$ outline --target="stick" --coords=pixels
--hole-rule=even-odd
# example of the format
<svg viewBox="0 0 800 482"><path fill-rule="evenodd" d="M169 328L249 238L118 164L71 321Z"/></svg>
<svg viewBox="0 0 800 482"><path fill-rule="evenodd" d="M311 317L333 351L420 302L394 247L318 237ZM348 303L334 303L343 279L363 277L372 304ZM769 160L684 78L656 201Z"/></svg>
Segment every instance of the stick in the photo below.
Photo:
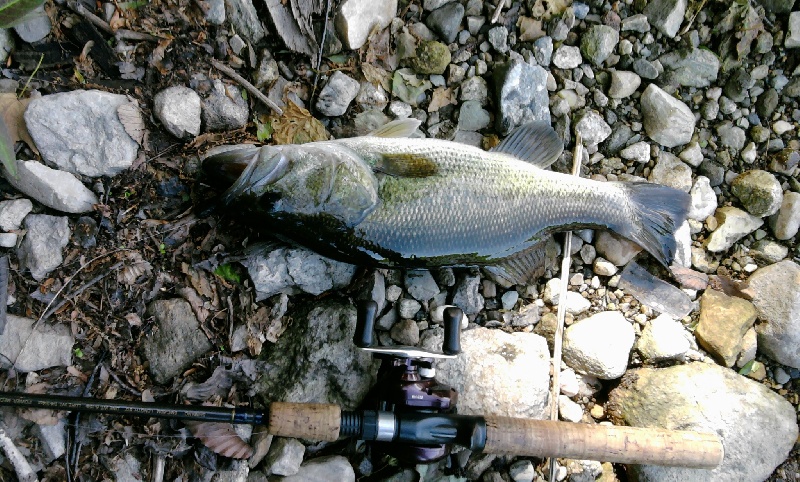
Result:
<svg viewBox="0 0 800 482"><path fill-rule="evenodd" d="M496 7L493 13L493 15L490 23L493 24L498 22L503 7L505 3L505 0L498 0L497 6Z"/></svg>
<svg viewBox="0 0 800 482"><path fill-rule="evenodd" d="M6 324L8 285L9 265L7 256L0 257L0 335L2 335L5 329Z"/></svg>
<svg viewBox="0 0 800 482"><path fill-rule="evenodd" d="M567 231L565 237L561 269L561 278L556 331L554 337L553 370L553 383L551 389L551 421L558 421L558 397L560 393L560 382L559 378L562 354L562 342L566 311L566 300L571 260L572 231ZM576 141L573 156L572 176L579 176L582 157L582 140L580 134L576 132ZM551 458L549 469L549 482L555 482L556 476L555 461Z"/></svg>
<svg viewBox="0 0 800 482"><path fill-rule="evenodd" d="M80 3L76 1L68 1L67 4L70 9L103 31L120 39L136 41L152 41L156 42L161 39L150 34L137 32L125 29L119 29L115 31L110 24L88 10Z"/></svg>
<svg viewBox="0 0 800 482"><path fill-rule="evenodd" d="M217 69L237 82L246 90L277 113L280 116L284 115L282 109L249 82L229 67L214 59L210 59L211 64Z"/></svg>
<svg viewBox="0 0 800 482"><path fill-rule="evenodd" d="M32 482L38 480L36 474L31 467L23 455L8 436L2 427L0 427L0 445L13 466L20 482Z"/></svg>

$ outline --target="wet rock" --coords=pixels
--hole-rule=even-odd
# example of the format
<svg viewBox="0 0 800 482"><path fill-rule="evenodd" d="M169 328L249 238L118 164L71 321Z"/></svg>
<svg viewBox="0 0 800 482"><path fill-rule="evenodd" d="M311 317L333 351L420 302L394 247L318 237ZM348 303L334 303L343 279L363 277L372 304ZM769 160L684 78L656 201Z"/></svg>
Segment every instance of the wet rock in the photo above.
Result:
<svg viewBox="0 0 800 482"><path fill-rule="evenodd" d="M641 251L641 248L637 245L608 231L598 231L595 247L599 254L612 263L617 266L624 266L637 254Z"/></svg>
<svg viewBox="0 0 800 482"><path fill-rule="evenodd" d="M154 101L154 113L166 130L179 139L185 139L196 136L200 133L201 121L201 99L195 91L187 87L175 86L163 90L156 94Z"/></svg>
<svg viewBox="0 0 800 482"><path fill-rule="evenodd" d="M672 38L676 36L683 20L687 7L687 0L656 0L647 3L643 13L647 18L650 24L668 37Z"/></svg>
<svg viewBox="0 0 800 482"><path fill-rule="evenodd" d="M227 85L218 79L215 80L213 89L209 96L202 103L202 117L206 131L218 131L238 129L244 127L247 123L249 119L249 110L247 102L242 98L241 93L238 87L231 85Z"/></svg>
<svg viewBox="0 0 800 482"><path fill-rule="evenodd" d="M352 343L356 321L356 309L342 300L328 298L312 307L307 304L297 307L288 314L294 321L265 357L257 387L258 397L266 403L276 401L307 403L337 403L347 410L355 408L362 400L373 383L376 368L369 353L353 349Z"/></svg>
<svg viewBox="0 0 800 482"><path fill-rule="evenodd" d="M31 201L23 198L14 200L0 201L0 231L9 231L18 230L23 220L30 212L33 206Z"/></svg>
<svg viewBox="0 0 800 482"><path fill-rule="evenodd" d="M23 373L59 366L71 366L72 348L74 341L68 327L62 324L55 324L39 323L34 327L35 320L18 316L7 314L5 328L0 340L0 365L5 371L13 365L16 370Z"/></svg>
<svg viewBox="0 0 800 482"><path fill-rule="evenodd" d="M611 135L612 130L600 114L593 110L585 110L575 125L575 130L576 134L580 134L584 143L589 146L596 145L603 141Z"/></svg>
<svg viewBox="0 0 800 482"><path fill-rule="evenodd" d="M619 35L618 31L611 27L606 25L594 25L588 31L584 33L581 39L580 49L582 56L590 61L596 66L601 66L606 59L613 53L619 41Z"/></svg>
<svg viewBox="0 0 800 482"><path fill-rule="evenodd" d="M303 292L316 295L332 289L337 289L349 285L356 270L356 266L325 258L305 248L293 248L267 243L256 243L248 248L245 257L241 262L249 272L259 301L279 293L294 294Z"/></svg>
<svg viewBox="0 0 800 482"><path fill-rule="evenodd" d="M611 81L608 93L609 97L617 99L627 98L637 90L641 83L641 79L639 75L634 72L626 71L619 71L615 70L611 72Z"/></svg>
<svg viewBox="0 0 800 482"><path fill-rule="evenodd" d="M303 461L303 457L305 452L305 446L296 439L280 437L275 437L272 441L270 448L262 464L266 473L284 476L291 476L297 474Z"/></svg>
<svg viewBox="0 0 800 482"><path fill-rule="evenodd" d="M629 294L633 296L644 305L648 306L657 311L671 316L675 319L681 319L691 313L694 307L690 299L686 293L672 285L654 276L636 263L631 261L624 269L619 280L619 287Z"/></svg>
<svg viewBox="0 0 800 482"><path fill-rule="evenodd" d="M37 214L29 214L24 221L24 226L27 232L17 252L21 267L29 269L33 278L38 281L42 280L51 272L60 266L63 259L62 250L69 243L70 233L68 218Z"/></svg>
<svg viewBox="0 0 800 482"><path fill-rule="evenodd" d="M555 52L552 58L552 63L557 67L561 69L572 69L578 67L583 61L579 47L575 47L566 45L561 45Z"/></svg>
<svg viewBox="0 0 800 482"><path fill-rule="evenodd" d="M777 362L796 368L800 368L800 266L788 259L775 264L758 269L748 279L749 288L753 294L753 302L758 312L758 317L761 322L756 327L758 334L758 349Z"/></svg>
<svg viewBox="0 0 800 482"><path fill-rule="evenodd" d="M52 24L42 5L26 16L22 22L13 27L15 31L24 42L31 43L39 42L49 35L52 28Z"/></svg>
<svg viewBox="0 0 800 482"><path fill-rule="evenodd" d="M709 50L697 48L693 48L669 52L658 59L665 68L671 71L671 79L680 85L690 87L704 88L709 86L716 81L720 66L720 62L716 55Z"/></svg>
<svg viewBox="0 0 800 482"><path fill-rule="evenodd" d="M342 3L335 20L337 30L347 48L351 50L358 50L367 42L369 35L373 30L381 30L388 26L397 13L397 0L347 0Z"/></svg>
<svg viewBox="0 0 800 482"><path fill-rule="evenodd" d="M353 468L346 457L338 455L318 457L303 462L295 474L281 479L281 482L327 482L331 481L350 482L355 482L356 478Z"/></svg>
<svg viewBox="0 0 800 482"><path fill-rule="evenodd" d="M93 205L99 202L96 196L87 188L71 173L50 168L36 161L18 161L16 163L16 176L7 176L8 181L18 190L48 207L64 212L73 213L81 213L93 211Z"/></svg>
<svg viewBox="0 0 800 482"><path fill-rule="evenodd" d="M659 362L669 360L681 360L691 347L686 331L680 323L668 315L663 314L647 323L635 347L646 361Z"/></svg>
<svg viewBox="0 0 800 482"><path fill-rule="evenodd" d="M665 92L654 84L650 84L641 96L641 106L645 129L649 137L660 144L669 147L676 147L688 143L691 139L694 132L695 120L694 115L687 105Z"/></svg>
<svg viewBox="0 0 800 482"><path fill-rule="evenodd" d="M155 322L158 329L145 339L142 346L145 357L150 362L150 370L156 383L167 384L174 377L179 375L198 358L210 350L212 346L205 334L201 331L199 323L189 303L182 299L172 299L168 300L158 300L149 305L149 314L155 318ZM175 342L180 339L180 343Z"/></svg>
<svg viewBox="0 0 800 482"><path fill-rule="evenodd" d="M444 73L451 60L451 54L447 46L440 42L434 41L421 41L418 45L415 51L415 56L410 61L410 65L418 74L435 74L440 75Z"/></svg>
<svg viewBox="0 0 800 482"><path fill-rule="evenodd" d="M457 34L460 29L460 25L465 13L464 6L457 2L453 2L445 5L431 12L425 19L425 24L443 40L449 44L454 42Z"/></svg>
<svg viewBox="0 0 800 482"><path fill-rule="evenodd" d="M699 320L695 333L698 342L716 359L728 367L732 367L741 351L743 338L745 334L753 325L756 319L756 310L752 303L741 298L728 296L723 293L707 288L700 300L700 313Z"/></svg>
<svg viewBox="0 0 800 482"><path fill-rule="evenodd" d="M479 291L481 282L480 277L474 276L463 276L457 282L453 296L453 304L461 308L464 313L468 315L477 314L484 306L484 300Z"/></svg>
<svg viewBox="0 0 800 482"><path fill-rule="evenodd" d="M724 457L721 465L712 471L708 470L644 465L629 465L628 469L634 473L635 480L699 482L740 480L755 481L765 480L780 463L784 461L799 434L793 407L779 395L761 384L741 376L731 370L713 364L692 363L660 369L643 368L630 371L619 386L610 393L608 406L612 418L618 423L641 427L657 427L673 430L691 430L718 434L724 445Z"/></svg>
<svg viewBox="0 0 800 482"><path fill-rule="evenodd" d="M533 66L523 62L513 62L497 67L494 72L494 76L496 88L496 104L499 108L499 114L496 118L497 129L502 134L507 134L515 128L531 122L540 122L551 123L547 86L547 71L539 66Z"/></svg>
<svg viewBox="0 0 800 482"><path fill-rule="evenodd" d="M755 216L762 217L773 215L780 209L783 199L783 192L780 184L774 175L766 171L760 170L752 170L741 174L735 178L731 186L731 192L740 200L742 204L749 213Z"/></svg>
<svg viewBox="0 0 800 482"><path fill-rule="evenodd" d="M563 355L565 364L569 366L578 372L607 380L618 378L624 374L626 369L630 351L634 342L634 331L632 326L620 312L610 311L596 314L575 323L567 328L564 333L564 340Z"/></svg>
<svg viewBox="0 0 800 482"><path fill-rule="evenodd" d="M690 191L691 201L688 218L699 221L703 221L714 214L718 206L716 194L711 187L708 177L702 176L697 176Z"/></svg>
<svg viewBox="0 0 800 482"><path fill-rule="evenodd" d="M516 332L511 334L500 331L479 327L462 333L461 340L462 352L457 358L437 361L437 379L442 383L454 387L459 393L459 414L485 414L542 419L547 418L549 393L549 354L545 338L531 333ZM443 338L443 328L436 327L432 336L424 337L422 346L431 349L440 349Z"/></svg>
<svg viewBox="0 0 800 482"><path fill-rule="evenodd" d="M660 151L657 161L649 176L648 180L654 183L666 185L685 192L690 192L692 185L692 172L691 168L676 156L666 151Z"/></svg>
<svg viewBox="0 0 800 482"><path fill-rule="evenodd" d="M45 161L71 173L95 177L100 176L113 176L131 166L137 155L139 144L129 135L120 119L119 108L133 110L138 113L138 108L126 96L93 90L77 90L40 97L31 101L24 114L26 126ZM144 122L139 118L138 126Z"/></svg>
<svg viewBox="0 0 800 482"><path fill-rule="evenodd" d="M265 37L266 32L252 1L253 0L225 0L226 11L228 19L238 34L247 40L250 45L256 45Z"/></svg>
<svg viewBox="0 0 800 482"><path fill-rule="evenodd" d="M770 219L770 226L777 239L782 240L787 240L793 238L797 233L800 228L800 194L792 191L787 191L783 196L781 206L777 214Z"/></svg>
<svg viewBox="0 0 800 482"><path fill-rule="evenodd" d="M339 116L344 114L351 103L358 94L360 87L359 82L340 71L336 71L329 78L325 85L321 90L316 105L316 109L322 114L328 116Z"/></svg>
<svg viewBox="0 0 800 482"><path fill-rule="evenodd" d="M762 219L751 215L740 209L729 206L725 206L717 209L715 216L718 224L717 228L709 237L705 248L712 252L722 252L732 247L734 243L760 227L763 223Z"/></svg>

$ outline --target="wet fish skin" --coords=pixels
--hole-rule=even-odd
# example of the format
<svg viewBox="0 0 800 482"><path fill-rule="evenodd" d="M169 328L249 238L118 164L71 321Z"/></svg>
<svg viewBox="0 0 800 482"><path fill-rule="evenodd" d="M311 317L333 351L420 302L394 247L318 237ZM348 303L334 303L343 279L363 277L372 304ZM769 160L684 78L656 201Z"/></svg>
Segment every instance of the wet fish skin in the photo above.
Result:
<svg viewBox="0 0 800 482"><path fill-rule="evenodd" d="M542 169L557 158L564 146L550 126L543 124L523 126L491 152L453 142L392 136L399 131L406 134L410 120L400 125L391 125L375 135L298 145L263 147L223 198L227 204L262 219L276 232L325 255L345 261L393 267L421 267L475 265L495 265L507 268L509 278L518 283L535 271L528 264L532 251L554 232L580 228L608 228L640 244L666 266L671 264L675 249L674 231L686 218L689 196L672 188L648 183L597 182Z"/></svg>

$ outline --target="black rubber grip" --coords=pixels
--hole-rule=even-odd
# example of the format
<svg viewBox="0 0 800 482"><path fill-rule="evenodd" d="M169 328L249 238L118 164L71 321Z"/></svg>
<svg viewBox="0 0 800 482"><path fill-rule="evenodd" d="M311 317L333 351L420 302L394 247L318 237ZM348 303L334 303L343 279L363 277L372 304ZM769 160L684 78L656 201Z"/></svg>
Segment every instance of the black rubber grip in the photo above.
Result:
<svg viewBox="0 0 800 482"><path fill-rule="evenodd" d="M457 307L449 307L444 310L443 316L444 328L444 340L442 348L443 353L447 355L455 355L461 352L460 343L460 329L461 321L463 317L463 313L461 309Z"/></svg>
<svg viewBox="0 0 800 482"><path fill-rule="evenodd" d="M360 348L367 348L372 346L374 342L373 332L378 309L377 303L373 301L363 301L358 304L357 311L357 321L353 341L356 346Z"/></svg>

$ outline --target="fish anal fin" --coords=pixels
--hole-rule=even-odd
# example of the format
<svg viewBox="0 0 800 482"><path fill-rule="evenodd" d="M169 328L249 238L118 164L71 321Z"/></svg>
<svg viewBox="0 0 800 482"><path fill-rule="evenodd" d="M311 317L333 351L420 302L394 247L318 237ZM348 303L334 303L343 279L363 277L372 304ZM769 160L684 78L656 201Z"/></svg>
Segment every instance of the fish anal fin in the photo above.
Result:
<svg viewBox="0 0 800 482"><path fill-rule="evenodd" d="M557 160L564 148L563 142L553 128L545 122L532 122L519 127L492 149L492 152L500 152L523 160L543 169L548 167Z"/></svg>
<svg viewBox="0 0 800 482"><path fill-rule="evenodd" d="M438 171L438 166L434 161L426 157L413 154L382 154L380 159L373 170L395 177L418 178L423 178L435 175Z"/></svg>
<svg viewBox="0 0 800 482"><path fill-rule="evenodd" d="M545 239L516 254L503 259L491 265L481 267L484 271L488 273L493 280L502 286L508 288L514 285L525 285L533 283L544 274L546 269L556 262L558 248L553 238L550 236Z"/></svg>
<svg viewBox="0 0 800 482"><path fill-rule="evenodd" d="M392 121L377 129L368 134L370 136L388 138L402 138L409 137L418 129L421 124L420 120L412 118L406 118Z"/></svg>

